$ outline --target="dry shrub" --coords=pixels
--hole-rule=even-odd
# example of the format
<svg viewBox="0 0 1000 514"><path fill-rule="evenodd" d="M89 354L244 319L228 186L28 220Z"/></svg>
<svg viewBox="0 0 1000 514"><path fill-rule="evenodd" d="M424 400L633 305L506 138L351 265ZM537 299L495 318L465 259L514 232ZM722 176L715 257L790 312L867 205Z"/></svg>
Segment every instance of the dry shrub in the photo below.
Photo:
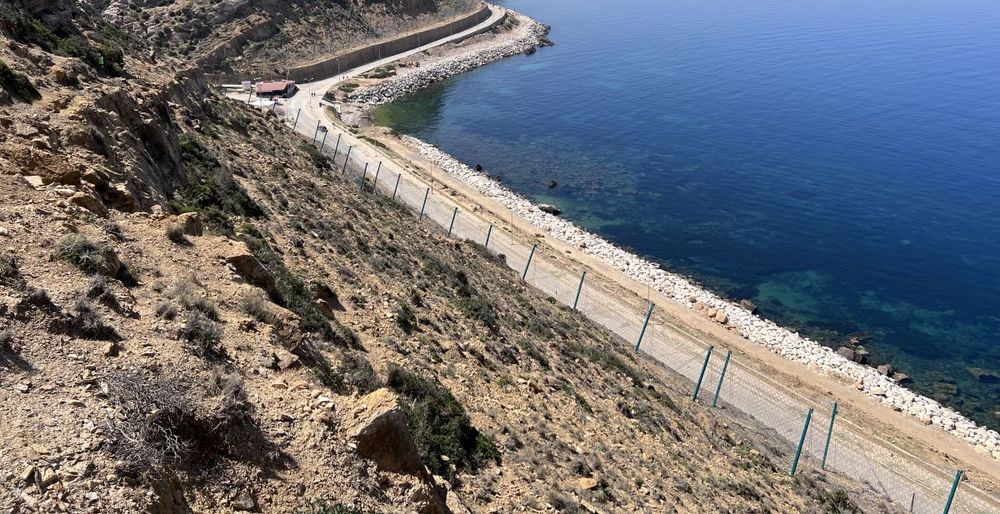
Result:
<svg viewBox="0 0 1000 514"><path fill-rule="evenodd" d="M271 325L275 325L279 319L270 307L270 302L260 294L252 293L248 293L241 299L241 310L248 315L260 322Z"/></svg>
<svg viewBox="0 0 1000 514"><path fill-rule="evenodd" d="M160 471L169 468L194 470L207 468L220 457L266 462L271 458L269 446L253 422L251 406L244 391L242 378L217 367L208 378L204 375L194 377L193 381L182 381L173 375L148 378L134 373L118 372L109 375L105 381L107 396L114 409L106 421L111 442L109 449L119 460L123 472L135 474Z"/></svg>
<svg viewBox="0 0 1000 514"><path fill-rule="evenodd" d="M191 448L191 443L184 436L192 432L191 428L195 423L195 412L193 404L187 395L187 388L174 378L166 377L149 380L139 375L124 373L115 373L106 378L105 383L109 400L116 408L116 412L107 418L108 433L112 442L110 449L119 460L124 471L134 473L163 468L180 463L187 459Z"/></svg>
<svg viewBox="0 0 1000 514"><path fill-rule="evenodd" d="M188 312L185 324L179 331L179 337L193 345L194 354L204 357L210 357L222 355L220 345L224 332L222 326L211 319L200 310L193 310Z"/></svg>
<svg viewBox="0 0 1000 514"><path fill-rule="evenodd" d="M190 243L186 236L183 225L172 223L167 226L166 231L165 230L168 239L174 243L180 245L189 245Z"/></svg>
<svg viewBox="0 0 1000 514"><path fill-rule="evenodd" d="M203 295L203 287L193 275L189 277L177 280L171 288L168 295L184 308L190 311L199 311L212 320L218 320L219 316L217 308Z"/></svg>

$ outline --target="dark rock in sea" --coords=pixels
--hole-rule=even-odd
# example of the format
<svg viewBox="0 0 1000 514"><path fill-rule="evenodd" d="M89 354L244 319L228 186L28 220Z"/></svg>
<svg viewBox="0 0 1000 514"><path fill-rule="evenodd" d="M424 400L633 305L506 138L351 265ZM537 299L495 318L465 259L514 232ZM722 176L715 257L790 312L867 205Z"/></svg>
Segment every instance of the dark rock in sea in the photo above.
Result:
<svg viewBox="0 0 1000 514"><path fill-rule="evenodd" d="M845 346L843 346L836 350L837 354L842 356L850 361L854 361L855 357L855 353L853 349Z"/></svg>
<svg viewBox="0 0 1000 514"><path fill-rule="evenodd" d="M879 373L886 376L891 377L893 376L894 370L893 366L890 364L883 364L876 368Z"/></svg>
<svg viewBox="0 0 1000 514"><path fill-rule="evenodd" d="M742 308L746 310L752 314L757 314L759 308L752 301L745 299L740 300L739 304Z"/></svg>
<svg viewBox="0 0 1000 514"><path fill-rule="evenodd" d="M911 378L907 374L899 372L895 372L893 376L899 384L906 384L912 382Z"/></svg>
<svg viewBox="0 0 1000 514"><path fill-rule="evenodd" d="M557 187L558 185L557 181L553 180L549 182L548 189L553 189Z"/></svg>
<svg viewBox="0 0 1000 514"><path fill-rule="evenodd" d="M958 392L957 385L953 383L941 382L935 382L932 387L936 396L957 396Z"/></svg>
<svg viewBox="0 0 1000 514"><path fill-rule="evenodd" d="M561 212L561 210L555 206L548 204L538 204L538 209L544 212L554 215L558 216Z"/></svg>
<svg viewBox="0 0 1000 514"><path fill-rule="evenodd" d="M981 383L992 384L1000 383L1000 374L996 371L983 368L974 367L970 367L966 369Z"/></svg>
<svg viewBox="0 0 1000 514"><path fill-rule="evenodd" d="M483 167L479 164L477 163L474 168L476 172L481 172L483 171Z"/></svg>

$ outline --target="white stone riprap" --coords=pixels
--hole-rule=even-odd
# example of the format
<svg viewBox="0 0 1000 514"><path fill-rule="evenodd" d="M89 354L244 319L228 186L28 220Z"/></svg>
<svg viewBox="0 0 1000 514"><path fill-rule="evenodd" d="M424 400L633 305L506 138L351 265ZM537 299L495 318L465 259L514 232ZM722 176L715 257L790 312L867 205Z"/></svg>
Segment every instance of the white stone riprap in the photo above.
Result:
<svg viewBox="0 0 1000 514"><path fill-rule="evenodd" d="M359 89L348 96L348 101L365 109L390 102L402 96L422 89L436 82L510 56L531 52L540 47L550 43L547 37L549 28L508 8L506 16L516 24L512 29L495 34L491 37L466 43L454 48L447 48L445 52L439 56L422 59L418 68L397 68L397 75L370 86Z"/></svg>
<svg viewBox="0 0 1000 514"><path fill-rule="evenodd" d="M403 142L434 164L563 242L599 257L612 266L640 282L654 288L668 297L690 308L695 306L694 300L726 314L726 325L734 327L745 338L793 361L802 363L820 373L838 376L854 383L859 390L894 410L907 413L925 424L934 425L982 449L996 459L1000 459L1000 433L977 425L954 410L943 406L936 401L913 392L873 368L850 361L829 348L782 327L712 293L692 283L682 276L665 271L656 264L624 250L603 239L576 226L568 221L542 211L532 202L511 191L482 172L478 172L434 146L409 136L403 136Z"/></svg>

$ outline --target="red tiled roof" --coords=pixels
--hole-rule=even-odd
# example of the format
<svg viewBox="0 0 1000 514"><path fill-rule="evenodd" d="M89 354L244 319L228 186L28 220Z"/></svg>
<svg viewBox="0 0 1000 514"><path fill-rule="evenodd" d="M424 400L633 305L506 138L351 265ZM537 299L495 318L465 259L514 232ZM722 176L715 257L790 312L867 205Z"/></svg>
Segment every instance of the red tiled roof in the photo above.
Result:
<svg viewBox="0 0 1000 514"><path fill-rule="evenodd" d="M271 82L261 82L255 85L258 94L265 93L275 93L285 91L289 86L294 85L294 81L284 80L283 81Z"/></svg>

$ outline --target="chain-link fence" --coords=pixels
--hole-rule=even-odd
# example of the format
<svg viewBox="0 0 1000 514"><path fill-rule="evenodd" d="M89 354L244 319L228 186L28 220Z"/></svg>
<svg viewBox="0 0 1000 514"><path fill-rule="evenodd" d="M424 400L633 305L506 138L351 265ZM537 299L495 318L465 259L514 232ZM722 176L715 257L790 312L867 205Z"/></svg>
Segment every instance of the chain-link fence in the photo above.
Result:
<svg viewBox="0 0 1000 514"><path fill-rule="evenodd" d="M460 206L440 185L414 176L370 146L361 151L354 149L361 141L350 133L326 132L325 123L310 117L304 111L284 112L280 105L276 110L294 129L313 141L335 162L334 171L370 193L391 198L452 237L472 241L501 256L519 279L535 287L615 333L639 351L699 385L691 394L707 408L713 405L753 419L772 441L779 441L779 451L787 455L788 471L806 466L831 470L868 485L911 513L946 513L994 514L1000 512L1000 500L967 481L960 484L954 470L941 469L835 415L836 405L818 404L732 357L725 348L713 348L682 326L657 313L655 306L618 286L587 278L579 266L559 259L504 222L492 223Z"/></svg>

